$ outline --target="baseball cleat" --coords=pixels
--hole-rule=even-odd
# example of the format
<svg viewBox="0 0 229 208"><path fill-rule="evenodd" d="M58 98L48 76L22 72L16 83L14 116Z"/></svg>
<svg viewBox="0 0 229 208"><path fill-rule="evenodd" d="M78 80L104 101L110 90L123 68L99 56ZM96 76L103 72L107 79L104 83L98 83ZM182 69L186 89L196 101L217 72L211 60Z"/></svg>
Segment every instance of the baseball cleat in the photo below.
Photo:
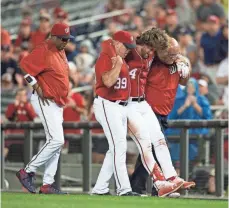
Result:
<svg viewBox="0 0 229 208"><path fill-rule="evenodd" d="M124 193L126 194L124 194L118 196L140 196L142 195L135 192L129 191L131 192Z"/></svg>
<svg viewBox="0 0 229 208"><path fill-rule="evenodd" d="M34 184L35 174L33 173L27 173L24 169L20 169L16 174L16 175L23 187L29 191L31 193L36 193L36 189Z"/></svg>
<svg viewBox="0 0 229 208"><path fill-rule="evenodd" d="M67 194L69 193L65 192L60 191L57 187L56 188L54 184L46 184L48 185L44 185L40 187L40 189L39 193L42 194Z"/></svg>
<svg viewBox="0 0 229 208"><path fill-rule="evenodd" d="M175 179L169 181L173 183L179 183L177 182L183 181L183 187L182 185L181 189L189 189L195 187L196 183L195 185L195 182L192 182L186 181L183 179L177 176L176 178L175 176Z"/></svg>
<svg viewBox="0 0 229 208"><path fill-rule="evenodd" d="M90 195L104 196L107 195L113 195L109 192L105 193L91 193Z"/></svg>
<svg viewBox="0 0 229 208"><path fill-rule="evenodd" d="M178 198L182 195L179 194L181 193L176 192L172 193L166 196L169 198Z"/></svg>
<svg viewBox="0 0 229 208"><path fill-rule="evenodd" d="M155 185L157 190L158 190L158 196L160 197L164 197L170 194L175 192L183 185L183 181L178 182L176 183L172 183L168 181L156 181L154 185Z"/></svg>

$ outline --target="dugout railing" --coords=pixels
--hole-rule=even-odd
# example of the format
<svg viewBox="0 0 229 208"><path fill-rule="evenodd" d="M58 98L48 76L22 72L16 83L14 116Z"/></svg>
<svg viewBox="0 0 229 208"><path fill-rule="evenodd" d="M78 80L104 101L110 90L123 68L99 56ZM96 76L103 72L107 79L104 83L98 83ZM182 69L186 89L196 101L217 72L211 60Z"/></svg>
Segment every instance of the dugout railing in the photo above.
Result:
<svg viewBox="0 0 229 208"><path fill-rule="evenodd" d="M174 128L181 128L180 141L180 176L186 180L188 180L189 176L189 138L190 140L189 131L190 128L214 128L216 133L215 140L215 158L216 156L215 166L216 196L223 197L224 188L224 151L223 147L224 139L224 129L228 127L228 120L170 120L169 123L169 127ZM34 130L40 130L44 128L41 123L26 122L22 123L9 122L1 125L1 189L4 190L5 167L4 154L5 140L9 138L12 139L24 139L24 163L27 164L31 159L33 155L33 139L44 139L44 135L40 135L34 134ZM65 122L63 125L65 129L83 129L83 135L65 135L66 140L78 140L82 139L82 149L83 161L82 165L83 173L83 180L82 182L83 192L89 192L91 188L91 171L92 141L92 137L96 139L96 135L91 136L90 129L95 129L101 127L98 122L83 122L77 123L69 122ZM24 135L5 135L3 130L8 130L10 129L25 129ZM56 180L57 186L60 186L60 179L61 173L60 162L58 168L56 175ZM201 134L198 139L204 139L208 140L206 136L202 137ZM151 187L150 180L148 181L148 187ZM210 155L207 151L206 156ZM205 162L207 162L207 158Z"/></svg>

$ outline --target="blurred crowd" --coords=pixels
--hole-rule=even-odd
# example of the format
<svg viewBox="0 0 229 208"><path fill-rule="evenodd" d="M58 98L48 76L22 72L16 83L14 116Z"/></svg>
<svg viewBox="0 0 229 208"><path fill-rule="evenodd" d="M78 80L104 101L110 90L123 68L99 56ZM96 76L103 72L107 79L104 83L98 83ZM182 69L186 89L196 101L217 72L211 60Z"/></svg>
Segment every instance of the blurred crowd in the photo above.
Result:
<svg viewBox="0 0 229 208"><path fill-rule="evenodd" d="M228 10L228 0L143 0L139 8L131 8L126 4L125 0L109 0L100 4L92 11L92 15L95 15L119 10L126 9L126 13L122 15L107 19L97 21L91 25L79 25L71 27L71 33L76 36L76 40L71 40L65 50L69 64L70 86L69 100L64 109L64 121L95 121L92 106L93 98L93 94L92 90L79 92L74 89L83 89L84 86L91 86L93 90L94 74L94 65L100 50L100 43L104 40L109 39L117 30L124 29L130 31L135 38L142 32L152 27L159 27L163 29L171 36L177 39L181 48L181 53L189 58L192 68L191 78L186 88L179 87L174 108L170 115L170 119L200 119L227 118L227 112L223 111L219 114L214 114L211 110L211 106L217 105L228 106L228 22L227 18ZM39 17L39 22L33 22L33 11L29 8L22 9L22 20L18 31L17 38L12 40L8 31L1 27L1 94L6 106L2 112L1 122L10 121L22 122L25 121L37 121L36 115L29 102L29 98L31 93L31 89L27 87L23 77L18 67L18 62L30 52L37 45L49 37L49 33L53 24L59 22L64 22L68 24L70 23L68 12L59 6L50 10L44 8L40 10ZM106 140L102 139L97 139L93 144L93 162L98 163L102 162L108 147ZM128 142L128 161L134 164L137 154L137 150L132 142ZM198 144L195 142L190 144L190 160L195 160L198 154ZM172 157L174 161L179 160L179 153L177 143L170 143ZM205 129L190 129L190 135L209 135L211 130ZM88 33L98 31L107 29L107 34L89 39ZM81 134L82 130L66 129L65 134ZM166 135L179 135L179 129L168 129ZM202 112L201 116L195 108L195 103L198 103L201 107ZM102 129L92 130L92 134L103 135ZM5 133L24 133L20 130L9 130ZM77 41L77 36L85 34L85 39L81 41ZM65 149L70 149L71 143L66 142ZM8 139L5 147L10 147L12 143ZM9 98L14 99L12 103L8 103ZM6 149L6 157L8 154L9 148Z"/></svg>

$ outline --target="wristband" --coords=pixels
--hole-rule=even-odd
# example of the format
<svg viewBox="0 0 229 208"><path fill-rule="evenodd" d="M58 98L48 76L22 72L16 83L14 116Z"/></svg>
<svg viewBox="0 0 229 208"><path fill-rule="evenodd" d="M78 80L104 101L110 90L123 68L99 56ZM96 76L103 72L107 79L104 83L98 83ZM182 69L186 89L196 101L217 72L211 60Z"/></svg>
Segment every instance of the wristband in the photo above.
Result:
<svg viewBox="0 0 229 208"><path fill-rule="evenodd" d="M31 86L35 85L37 82L38 81L34 78L36 77L31 76L30 74L26 74L24 77L28 84Z"/></svg>

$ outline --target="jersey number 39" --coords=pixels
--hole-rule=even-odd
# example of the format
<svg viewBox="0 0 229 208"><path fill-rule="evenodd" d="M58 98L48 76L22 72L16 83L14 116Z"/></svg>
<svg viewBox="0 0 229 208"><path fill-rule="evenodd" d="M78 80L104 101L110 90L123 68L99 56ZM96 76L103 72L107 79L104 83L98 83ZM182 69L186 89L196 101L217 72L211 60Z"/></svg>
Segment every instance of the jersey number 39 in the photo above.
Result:
<svg viewBox="0 0 229 208"><path fill-rule="evenodd" d="M127 87L127 78L118 78L118 79L115 86L114 85L114 89L126 89Z"/></svg>

